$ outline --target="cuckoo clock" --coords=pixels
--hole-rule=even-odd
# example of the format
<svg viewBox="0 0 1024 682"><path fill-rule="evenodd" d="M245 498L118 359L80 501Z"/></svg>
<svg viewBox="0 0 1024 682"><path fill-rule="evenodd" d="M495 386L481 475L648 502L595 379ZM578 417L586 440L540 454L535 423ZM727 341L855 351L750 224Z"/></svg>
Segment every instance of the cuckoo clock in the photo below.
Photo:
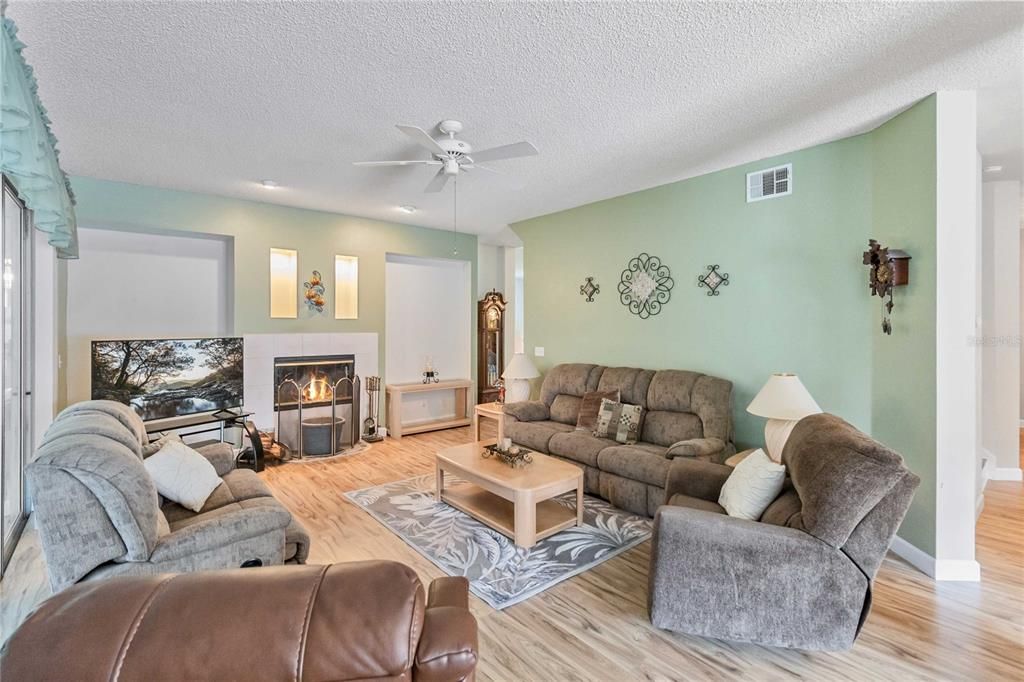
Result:
<svg viewBox="0 0 1024 682"><path fill-rule="evenodd" d="M873 296L878 296L883 302L882 329L885 334L891 335L892 331L890 316L894 306L893 299L893 291L895 287L909 284L909 262L911 258L905 251L883 247L873 239L869 239L869 249L863 253L863 264L870 266L869 281L869 288Z"/></svg>

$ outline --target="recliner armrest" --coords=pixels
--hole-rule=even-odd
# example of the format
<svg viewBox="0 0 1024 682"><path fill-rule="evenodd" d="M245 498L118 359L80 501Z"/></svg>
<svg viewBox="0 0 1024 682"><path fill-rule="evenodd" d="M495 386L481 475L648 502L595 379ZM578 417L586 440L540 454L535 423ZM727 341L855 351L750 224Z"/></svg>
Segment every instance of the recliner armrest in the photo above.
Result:
<svg viewBox="0 0 1024 682"><path fill-rule="evenodd" d="M720 455L725 449L726 445L724 441L718 438L694 438L685 440L679 441L670 446L665 455L667 458L686 457L714 458L716 455Z"/></svg>
<svg viewBox="0 0 1024 682"><path fill-rule="evenodd" d="M851 647L869 604L870 582L842 550L830 546L803 531L684 507L662 506L655 517L649 578L649 600L651 620L658 627L711 637L789 647L833 650Z"/></svg>
<svg viewBox="0 0 1024 682"><path fill-rule="evenodd" d="M222 477L229 472L236 469L236 460L233 447L227 443L213 443L195 449L213 465L217 475Z"/></svg>
<svg viewBox="0 0 1024 682"><path fill-rule="evenodd" d="M523 422L540 421L544 421L550 419L550 414L549 407L541 401L524 401L522 402L505 404L504 409L505 414Z"/></svg>
<svg viewBox="0 0 1024 682"><path fill-rule="evenodd" d="M424 616L423 630L417 647L414 676L417 681L445 682L470 678L476 667L478 658L477 623L468 608L468 580L463 577L442 577L434 580L431 584Z"/></svg>
<svg viewBox="0 0 1024 682"><path fill-rule="evenodd" d="M724 465L691 458L679 457L673 460L668 473L665 488L665 498L667 502L673 495L680 494L713 502L718 502L722 487L734 468Z"/></svg>

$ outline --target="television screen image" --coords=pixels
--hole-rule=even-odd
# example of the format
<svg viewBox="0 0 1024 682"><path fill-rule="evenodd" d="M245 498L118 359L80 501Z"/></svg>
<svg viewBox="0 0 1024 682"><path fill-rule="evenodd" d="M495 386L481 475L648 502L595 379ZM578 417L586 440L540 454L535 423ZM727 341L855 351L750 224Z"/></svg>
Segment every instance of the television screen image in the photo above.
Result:
<svg viewBox="0 0 1024 682"><path fill-rule="evenodd" d="M203 339L132 340L92 341L92 398L112 400L129 404L145 421L238 407L243 404L243 338L209 338Z"/></svg>

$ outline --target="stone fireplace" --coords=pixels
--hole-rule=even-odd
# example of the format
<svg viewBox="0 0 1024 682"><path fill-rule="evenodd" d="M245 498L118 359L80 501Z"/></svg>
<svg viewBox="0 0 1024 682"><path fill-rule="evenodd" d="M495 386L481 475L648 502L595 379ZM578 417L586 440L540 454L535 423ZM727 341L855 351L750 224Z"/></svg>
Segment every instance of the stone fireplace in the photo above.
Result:
<svg viewBox="0 0 1024 682"><path fill-rule="evenodd" d="M325 456L346 450L358 443L361 431L360 407L360 381L356 373L355 356L351 354L289 356L275 357L273 363L274 408L276 424L276 440L295 456Z"/></svg>

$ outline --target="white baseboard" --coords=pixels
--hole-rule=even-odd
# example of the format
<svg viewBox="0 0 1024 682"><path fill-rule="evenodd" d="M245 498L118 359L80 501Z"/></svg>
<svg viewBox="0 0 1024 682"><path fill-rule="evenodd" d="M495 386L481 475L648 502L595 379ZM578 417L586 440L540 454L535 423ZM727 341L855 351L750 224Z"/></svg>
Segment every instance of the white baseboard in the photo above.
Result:
<svg viewBox="0 0 1024 682"><path fill-rule="evenodd" d="M936 581L959 581L978 582L981 580L980 565L976 560L944 560L940 559L935 561L935 573L934 577Z"/></svg>
<svg viewBox="0 0 1024 682"><path fill-rule="evenodd" d="M916 568L930 577L935 578L935 558L897 535L893 540L890 548L893 553L902 558Z"/></svg>
<svg viewBox="0 0 1024 682"><path fill-rule="evenodd" d="M937 581L980 581L980 564L974 560L955 560L943 559L937 560L929 554L900 537L896 535L890 548L893 553L902 558L919 570Z"/></svg>
<svg viewBox="0 0 1024 682"><path fill-rule="evenodd" d="M1020 481L1024 480L1024 473L1020 467L992 467L988 475L987 480L994 481Z"/></svg>

